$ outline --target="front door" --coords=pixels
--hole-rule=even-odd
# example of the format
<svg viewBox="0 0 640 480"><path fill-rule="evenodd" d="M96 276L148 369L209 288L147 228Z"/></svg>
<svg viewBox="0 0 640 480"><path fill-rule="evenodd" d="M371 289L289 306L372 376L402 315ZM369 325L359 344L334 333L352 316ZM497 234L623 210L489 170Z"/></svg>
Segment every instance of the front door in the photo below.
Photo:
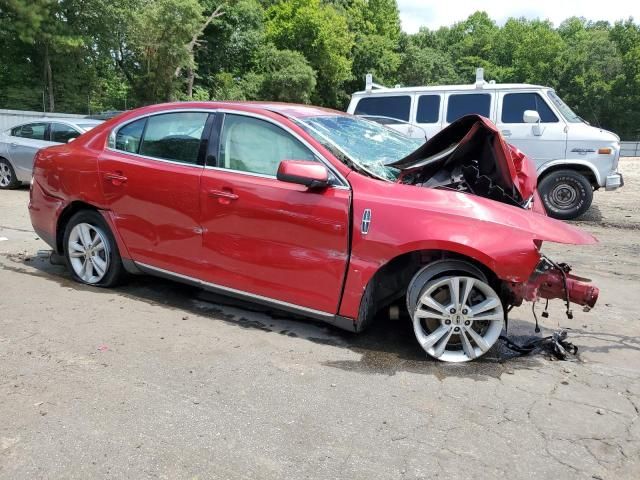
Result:
<svg viewBox="0 0 640 480"><path fill-rule="evenodd" d="M281 160L320 160L312 150L290 132L268 120L240 114L225 114L218 143L216 168L205 168L202 179L202 194L203 260L205 280L224 287L327 313L337 313L348 256L350 189L336 178L336 185L322 190L310 190L300 185L278 181L275 176Z"/></svg>
<svg viewBox="0 0 640 480"><path fill-rule="evenodd" d="M519 92L513 93L501 92L497 118L497 126L508 143L514 145L535 161L537 167L552 160L565 158L567 136L565 125L551 109L543 98L536 92ZM524 123L523 116L526 110L538 111L541 120L539 124Z"/></svg>
<svg viewBox="0 0 640 480"><path fill-rule="evenodd" d="M113 215L115 224L133 260L154 267L194 277L198 277L200 270L201 232L199 223L200 211L200 182L203 169L204 153L201 148L201 143L208 133L203 133L211 123L208 112L175 112L154 115L131 122L116 131L99 162L101 179L106 202Z"/></svg>

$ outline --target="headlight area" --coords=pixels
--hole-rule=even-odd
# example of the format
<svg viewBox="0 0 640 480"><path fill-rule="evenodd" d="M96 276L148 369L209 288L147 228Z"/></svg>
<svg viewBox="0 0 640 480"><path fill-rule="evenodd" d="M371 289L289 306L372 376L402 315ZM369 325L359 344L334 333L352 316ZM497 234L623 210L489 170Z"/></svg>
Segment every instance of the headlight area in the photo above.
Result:
<svg viewBox="0 0 640 480"><path fill-rule="evenodd" d="M543 254L540 261L528 281L523 283L511 283L508 287L512 294L513 305L520 305L523 300L535 302L541 299L561 299L565 301L567 308L566 312L569 319L573 318L570 306L571 302L584 307L586 311L594 307L599 295L599 289L591 283L590 279L579 277L571 274L571 267L565 263L555 263Z"/></svg>

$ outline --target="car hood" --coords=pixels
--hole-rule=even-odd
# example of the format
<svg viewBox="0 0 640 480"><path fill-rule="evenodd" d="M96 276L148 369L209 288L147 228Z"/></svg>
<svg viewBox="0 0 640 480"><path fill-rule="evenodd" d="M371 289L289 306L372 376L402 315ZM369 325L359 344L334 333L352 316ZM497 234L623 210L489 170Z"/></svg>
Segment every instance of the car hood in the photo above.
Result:
<svg viewBox="0 0 640 480"><path fill-rule="evenodd" d="M441 131L412 153L389 165L402 170L398 182L412 184L423 183L444 169L450 171L459 166L465 167L473 164L479 175L501 189L520 206L526 204L534 195L536 190L537 176L534 162L515 147L505 142L501 134L490 120L479 115L467 115L454 122Z"/></svg>

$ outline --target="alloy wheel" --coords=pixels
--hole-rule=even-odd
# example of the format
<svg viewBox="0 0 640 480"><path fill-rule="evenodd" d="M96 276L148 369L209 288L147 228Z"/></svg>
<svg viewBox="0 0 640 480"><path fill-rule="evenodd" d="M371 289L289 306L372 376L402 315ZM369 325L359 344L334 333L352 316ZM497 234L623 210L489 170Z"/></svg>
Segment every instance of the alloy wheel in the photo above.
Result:
<svg viewBox="0 0 640 480"><path fill-rule="evenodd" d="M6 187L10 185L13 181L13 175L10 166L4 162L0 162L0 187Z"/></svg>
<svg viewBox="0 0 640 480"><path fill-rule="evenodd" d="M108 272L110 255L107 237L102 230L88 223L79 223L73 227L69 235L67 247L70 264L77 276L86 283L93 284L100 282Z"/></svg>
<svg viewBox="0 0 640 480"><path fill-rule="evenodd" d="M485 282L476 278L460 276L435 279L428 283L421 294L416 308L413 314L413 324L416 338L428 355L446 362L463 362L475 359L488 352L498 339L504 325L504 312L501 300L495 291Z"/></svg>

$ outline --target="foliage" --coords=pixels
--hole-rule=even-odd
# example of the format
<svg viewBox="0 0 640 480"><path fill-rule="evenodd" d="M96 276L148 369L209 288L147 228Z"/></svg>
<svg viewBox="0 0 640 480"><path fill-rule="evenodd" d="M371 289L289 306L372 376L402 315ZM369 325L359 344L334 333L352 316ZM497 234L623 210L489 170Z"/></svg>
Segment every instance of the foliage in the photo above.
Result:
<svg viewBox="0 0 640 480"><path fill-rule="evenodd" d="M630 18L611 24L572 17L556 27L546 21L511 18L501 25L480 11L453 25L433 30L424 28L412 35L402 33L396 0L117 0L0 0L0 107L8 108L87 113L103 110L124 109L171 99L273 100L307 102L344 109L352 92L363 88L365 74L372 72L377 83L410 85L472 83L476 66L484 66L486 78L502 82L526 82L552 86L583 118L630 138L640 138L640 26ZM221 15L207 21L218 7Z"/></svg>

